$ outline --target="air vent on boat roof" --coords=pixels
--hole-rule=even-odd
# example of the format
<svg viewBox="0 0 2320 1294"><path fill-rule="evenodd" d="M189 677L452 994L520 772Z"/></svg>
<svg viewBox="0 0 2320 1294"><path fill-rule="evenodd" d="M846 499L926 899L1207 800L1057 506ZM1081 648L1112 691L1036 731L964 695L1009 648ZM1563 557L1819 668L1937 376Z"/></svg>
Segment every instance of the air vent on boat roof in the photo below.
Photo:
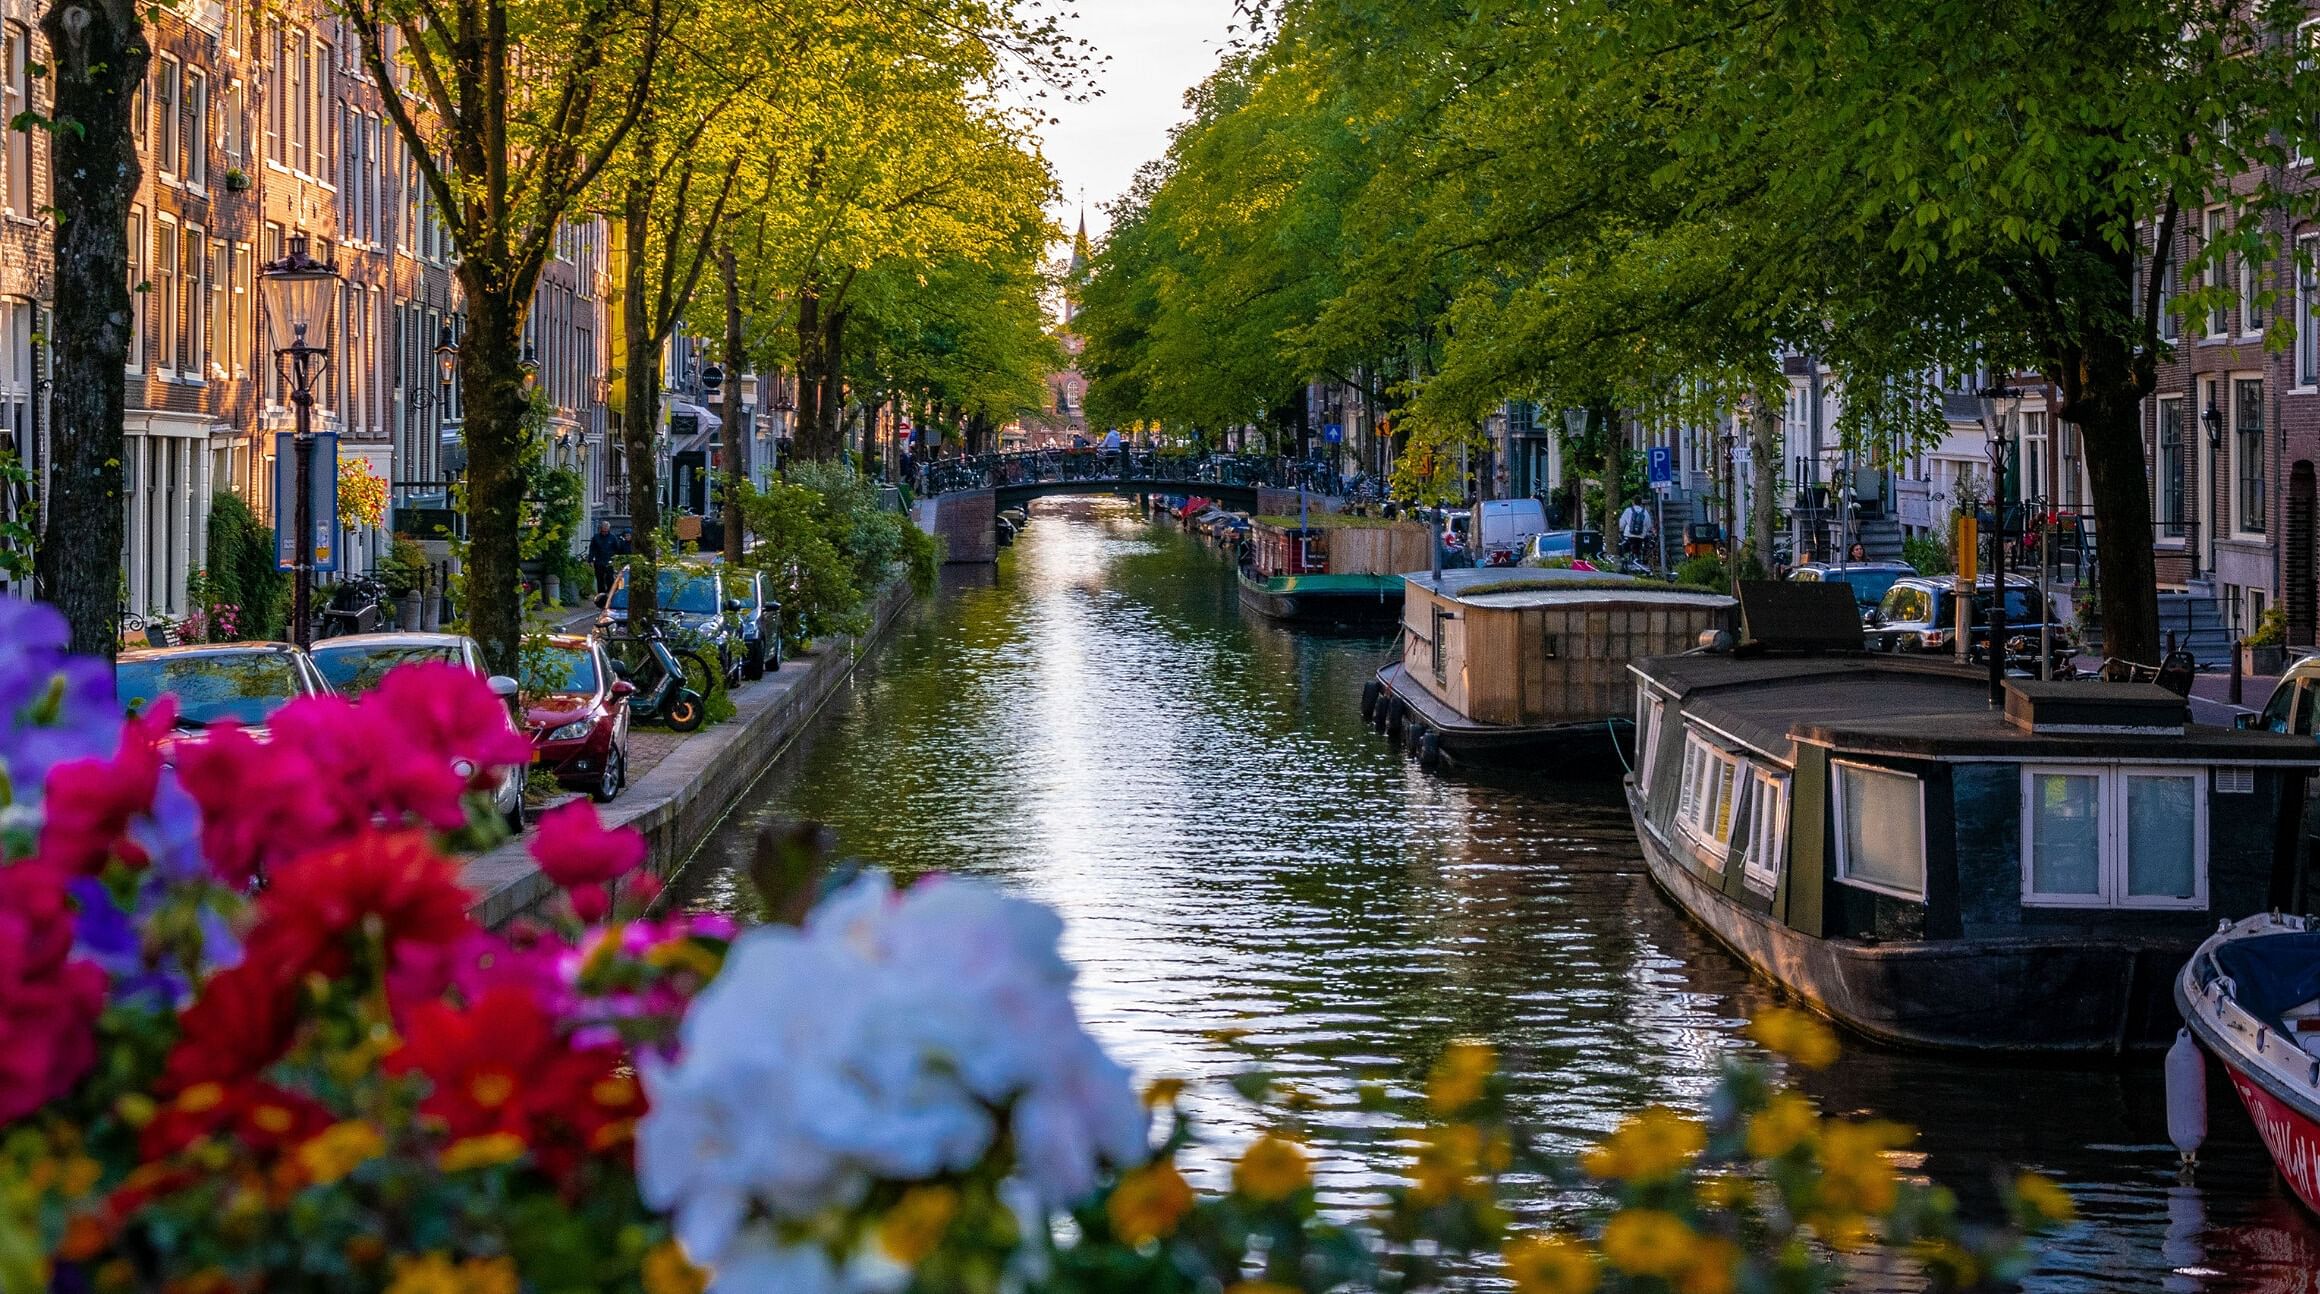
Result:
<svg viewBox="0 0 2320 1294"><path fill-rule="evenodd" d="M1859 651L1864 643L1860 614L1850 585L1838 582L1744 581L1738 586L1746 642L1756 649L1779 651Z"/></svg>

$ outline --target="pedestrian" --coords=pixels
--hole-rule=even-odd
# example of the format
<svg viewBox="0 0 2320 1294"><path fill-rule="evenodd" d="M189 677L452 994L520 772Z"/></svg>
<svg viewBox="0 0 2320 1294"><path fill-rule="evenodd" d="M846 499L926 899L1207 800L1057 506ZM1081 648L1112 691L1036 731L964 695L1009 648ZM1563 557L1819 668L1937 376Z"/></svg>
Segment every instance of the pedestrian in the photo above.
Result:
<svg viewBox="0 0 2320 1294"><path fill-rule="evenodd" d="M1637 500L1629 503L1622 511L1617 522L1622 556L1640 560L1645 552L1647 539L1652 534L1650 512Z"/></svg>
<svg viewBox="0 0 2320 1294"><path fill-rule="evenodd" d="M616 555L618 544L612 533L610 521L600 521L598 529L589 541L588 554L595 580L597 594L609 593L613 577L613 560Z"/></svg>
<svg viewBox="0 0 2320 1294"><path fill-rule="evenodd" d="M1867 561L1864 544L1855 541L1848 551L1848 561L1856 563Z"/></svg>

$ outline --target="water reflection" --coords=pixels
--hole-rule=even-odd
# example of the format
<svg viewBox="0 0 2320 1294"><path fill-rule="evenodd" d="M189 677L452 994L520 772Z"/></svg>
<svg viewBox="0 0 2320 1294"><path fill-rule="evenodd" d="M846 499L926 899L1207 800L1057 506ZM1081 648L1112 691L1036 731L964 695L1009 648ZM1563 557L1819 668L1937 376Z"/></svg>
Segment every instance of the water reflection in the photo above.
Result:
<svg viewBox="0 0 2320 1294"><path fill-rule="evenodd" d="M1354 699L1391 644L1290 632L1242 611L1223 561L1114 500L1047 503L992 577L954 577L939 602L916 613L829 714L825 730L785 761L688 881L695 904L730 904L740 843L758 818L793 814L831 822L847 850L912 873L940 870L987 874L1064 911L1085 1015L1115 1053L1146 1075L1182 1075L1207 1092L1202 1119L1233 1140L1254 1125L1221 1080L1253 1066L1281 1074L1321 1100L1327 1188L1350 1203L1395 1171L1394 1131L1354 1105L1356 1083L1375 1076L1407 1093L1447 1038L1484 1035L1512 1059L1525 1112L1566 1146L1579 1146L1641 1102L1696 1103L1766 991L1651 890L1614 792L1427 776L1360 724ZM2154 1066L2119 1072L1965 1065L1854 1047L1841 1065L1807 1084L1832 1110L1902 1119L1923 1128L1924 1169L1986 1208L2000 1168L2034 1166L2070 1185L2086 1219L2052 1249L2035 1289L2320 1291L2320 1232L2284 1198L2220 1081L2212 1140L2193 1183L2179 1179Z"/></svg>

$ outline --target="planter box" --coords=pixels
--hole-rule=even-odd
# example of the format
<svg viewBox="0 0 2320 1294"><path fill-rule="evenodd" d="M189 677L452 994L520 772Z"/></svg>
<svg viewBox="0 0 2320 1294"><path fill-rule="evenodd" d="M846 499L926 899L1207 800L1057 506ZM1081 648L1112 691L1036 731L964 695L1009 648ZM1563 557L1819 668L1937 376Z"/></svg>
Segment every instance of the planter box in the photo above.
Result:
<svg viewBox="0 0 2320 1294"><path fill-rule="evenodd" d="M2286 660L2286 649L2284 645L2264 645L2242 644L2242 666L2244 674L2260 676L2276 676L2284 671Z"/></svg>

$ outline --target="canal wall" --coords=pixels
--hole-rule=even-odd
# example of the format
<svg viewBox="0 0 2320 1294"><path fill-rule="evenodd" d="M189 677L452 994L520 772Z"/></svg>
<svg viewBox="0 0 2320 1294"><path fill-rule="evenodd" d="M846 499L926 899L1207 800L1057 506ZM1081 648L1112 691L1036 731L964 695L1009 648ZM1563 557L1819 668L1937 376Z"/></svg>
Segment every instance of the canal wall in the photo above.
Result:
<svg viewBox="0 0 2320 1294"><path fill-rule="evenodd" d="M782 669L732 693L736 716L688 737L599 814L608 825L629 825L643 833L649 848L647 867L664 879L674 875L790 743L812 723L830 697L851 678L860 659L914 600L908 580L897 576L875 599L870 629L861 638L835 637L786 662ZM476 898L469 911L482 924L494 928L543 905L555 889L529 856L526 835L468 861L461 879Z"/></svg>
<svg viewBox="0 0 2320 1294"><path fill-rule="evenodd" d="M986 489L951 492L919 499L913 507L913 519L922 530L942 541L946 564L985 564L997 561L995 491Z"/></svg>

